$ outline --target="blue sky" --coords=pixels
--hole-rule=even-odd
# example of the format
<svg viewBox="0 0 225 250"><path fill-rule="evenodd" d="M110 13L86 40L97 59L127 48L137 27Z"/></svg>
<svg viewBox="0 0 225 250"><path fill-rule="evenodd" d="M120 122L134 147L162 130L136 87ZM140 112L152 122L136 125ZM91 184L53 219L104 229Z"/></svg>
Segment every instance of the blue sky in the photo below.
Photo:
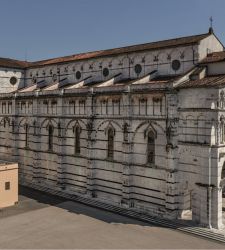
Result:
<svg viewBox="0 0 225 250"><path fill-rule="evenodd" d="M81 52L118 47L135 44L142 43L207 32L209 27L209 17L213 15L214 21L214 31L225 45L225 0L0 0L0 6L1 10L0 19L1 26L0 47L0 57L7 57L20 59L24 60L25 58L30 61L73 54Z"/></svg>

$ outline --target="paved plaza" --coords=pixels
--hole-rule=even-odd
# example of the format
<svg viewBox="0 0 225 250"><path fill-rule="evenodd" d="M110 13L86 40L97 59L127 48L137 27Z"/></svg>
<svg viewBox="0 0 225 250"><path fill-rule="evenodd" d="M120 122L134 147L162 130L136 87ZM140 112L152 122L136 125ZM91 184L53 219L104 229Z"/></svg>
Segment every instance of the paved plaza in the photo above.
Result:
<svg viewBox="0 0 225 250"><path fill-rule="evenodd" d="M161 248L185 249L189 248L196 249L224 249L224 245L211 241L186 234L173 230L159 227L143 223L138 221L74 202L67 201L32 190L23 188L21 192L19 204L14 207L1 210L0 215L0 220L1 224L0 231L0 248L38 249L39 248L58 248L107 249L138 249Z"/></svg>

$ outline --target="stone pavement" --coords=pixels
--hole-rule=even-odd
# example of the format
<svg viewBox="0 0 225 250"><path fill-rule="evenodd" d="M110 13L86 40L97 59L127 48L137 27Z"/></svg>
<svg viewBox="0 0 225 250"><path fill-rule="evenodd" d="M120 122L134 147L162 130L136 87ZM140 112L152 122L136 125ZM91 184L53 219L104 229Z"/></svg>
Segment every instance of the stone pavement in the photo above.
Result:
<svg viewBox="0 0 225 250"><path fill-rule="evenodd" d="M21 249L54 248L62 248L66 249L70 248L97 249L147 249L156 248L166 249L170 248L175 249L207 249L224 249L224 245L215 242L189 235L173 230L145 223L113 213L84 205L76 202L68 201L25 188L23 188L23 194L18 205L14 207L5 209L0 214L0 220L1 224L0 231L0 248L12 249L13 248Z"/></svg>

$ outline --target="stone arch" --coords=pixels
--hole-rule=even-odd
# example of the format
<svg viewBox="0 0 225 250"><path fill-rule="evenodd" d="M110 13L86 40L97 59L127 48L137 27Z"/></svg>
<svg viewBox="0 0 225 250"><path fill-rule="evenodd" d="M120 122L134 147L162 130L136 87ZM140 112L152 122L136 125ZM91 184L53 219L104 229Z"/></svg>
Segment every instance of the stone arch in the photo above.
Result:
<svg viewBox="0 0 225 250"><path fill-rule="evenodd" d="M22 128L25 124L29 124L29 125L33 123L30 121L28 121L28 117L23 117L25 118L22 118L18 124L18 128L19 130L21 126Z"/></svg>
<svg viewBox="0 0 225 250"><path fill-rule="evenodd" d="M31 128L33 123L32 120L28 119L28 117L24 117L19 121L18 126L17 128L19 133L17 134L17 138L18 142L22 148L28 148L29 143L30 139L30 128Z"/></svg>
<svg viewBox="0 0 225 250"><path fill-rule="evenodd" d="M86 129L86 124L83 120L79 119L74 119L70 120L67 124L65 128L65 134L66 134L68 130L71 125L71 124L75 123L76 125L76 123L81 124L79 123L83 124L83 125Z"/></svg>
<svg viewBox="0 0 225 250"><path fill-rule="evenodd" d="M46 128L48 125L48 124L52 124L56 129L58 125L58 124L54 119L50 118L45 118L47 119L44 119L40 125L40 129L45 128L43 127L47 124Z"/></svg>
<svg viewBox="0 0 225 250"><path fill-rule="evenodd" d="M131 140L133 144L134 140L134 139L139 129L144 126L148 124L148 127L151 127L155 132L155 134L157 130L153 127L155 127L159 128L159 130L163 133L165 133L166 132L161 125L160 126L157 122L151 121L145 121L141 123L140 123L135 130L133 134L132 138Z"/></svg>
<svg viewBox="0 0 225 250"><path fill-rule="evenodd" d="M85 155L88 153L86 152L88 143L87 127L86 123L83 120L79 119L71 119L67 124L65 130L65 138L64 136L65 141L65 145L64 147L65 151L71 155L77 154L76 155L82 154L80 155ZM79 132L79 134L77 137L77 133Z"/></svg>
<svg viewBox="0 0 225 250"><path fill-rule="evenodd" d="M133 164L155 167L158 164L166 164L166 162L162 163L165 160L161 157L164 151L166 155L166 148L167 142L164 129L156 122L150 121L144 121L139 124L136 128L132 136L131 141L131 148L132 156L131 154ZM154 160L149 161L150 158Z"/></svg>
<svg viewBox="0 0 225 250"><path fill-rule="evenodd" d="M10 123L10 118L8 117L3 117L0 122L0 126L7 126L7 123L9 127Z"/></svg>
<svg viewBox="0 0 225 250"><path fill-rule="evenodd" d="M98 125L94 135L95 140L97 137L97 135L100 130L100 129L104 124L108 123L112 125L115 124L118 128L119 126L119 128L122 132L122 127L118 122L111 120L105 120Z"/></svg>

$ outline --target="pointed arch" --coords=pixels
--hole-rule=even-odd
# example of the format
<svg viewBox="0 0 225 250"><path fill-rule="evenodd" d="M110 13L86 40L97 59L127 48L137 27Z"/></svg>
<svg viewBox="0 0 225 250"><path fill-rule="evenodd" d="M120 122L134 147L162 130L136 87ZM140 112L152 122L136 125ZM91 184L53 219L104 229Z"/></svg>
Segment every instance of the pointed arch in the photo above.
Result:
<svg viewBox="0 0 225 250"><path fill-rule="evenodd" d="M70 128L71 130L72 123L75 123L75 125L78 124L81 126L79 127L86 127L86 125L84 121L80 119L74 119L70 120L67 124L65 128L65 133L67 133ZM72 129L74 127L73 125Z"/></svg>
<svg viewBox="0 0 225 250"><path fill-rule="evenodd" d="M122 127L117 121L109 120L104 120L102 123L101 121L99 125L98 125L96 130L95 131L94 137L96 140L97 136L97 135L101 128L105 123L109 123L108 124L106 128L107 129L110 125L114 127L113 125L115 125L120 129L118 130L122 131ZM104 131L106 132L106 130Z"/></svg>
<svg viewBox="0 0 225 250"><path fill-rule="evenodd" d="M145 128L144 135L148 134L146 133L150 128L154 131L155 131L156 136L157 134L156 130L157 131L159 132L158 128L159 130L160 128L160 130L164 135L166 132L163 127L156 122L152 121L145 121L141 123L140 123L135 130L133 134L131 142L132 141L134 144L135 136L136 136L138 132L142 127L147 125L146 130Z"/></svg>
<svg viewBox="0 0 225 250"><path fill-rule="evenodd" d="M57 123L54 119L48 118L47 118L43 120L40 126L41 129L44 128L45 123L46 125L46 129L50 123L51 124L55 127L57 127Z"/></svg>

